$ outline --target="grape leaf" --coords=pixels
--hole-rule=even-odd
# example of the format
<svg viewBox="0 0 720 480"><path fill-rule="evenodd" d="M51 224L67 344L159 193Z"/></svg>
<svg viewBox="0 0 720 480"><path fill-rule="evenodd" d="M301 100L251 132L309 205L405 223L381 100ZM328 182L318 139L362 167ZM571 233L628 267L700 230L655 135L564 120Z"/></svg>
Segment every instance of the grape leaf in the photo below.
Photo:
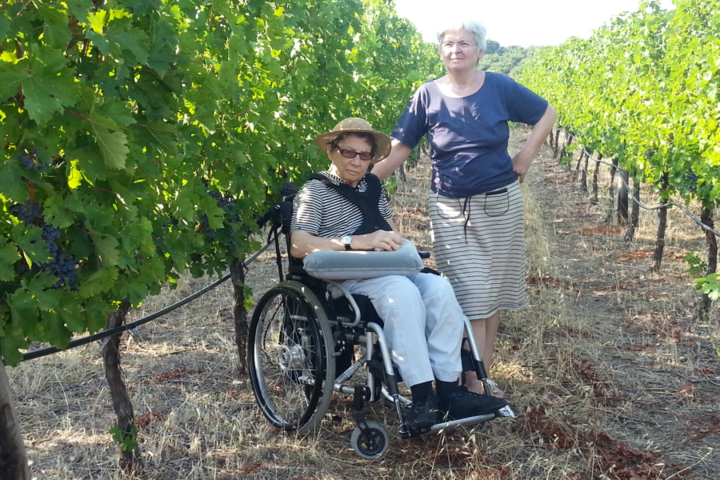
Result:
<svg viewBox="0 0 720 480"><path fill-rule="evenodd" d="M89 332L94 333L104 328L106 324L107 318L110 308L102 299L96 297L91 299L86 302L84 315L86 324Z"/></svg>
<svg viewBox="0 0 720 480"><path fill-rule="evenodd" d="M146 285L142 284L135 283L127 284L123 290L121 295L128 299L132 305L138 305L147 297L148 293L148 289Z"/></svg>
<svg viewBox="0 0 720 480"><path fill-rule="evenodd" d="M224 214L224 210L217 206L217 201L208 196L201 197L199 202L200 210L207 215L208 221L210 228L216 229L216 230L224 228L224 223L223 218Z"/></svg>
<svg viewBox="0 0 720 480"><path fill-rule="evenodd" d="M28 282L26 287L33 295L39 309L42 310L51 310L56 308L60 302L60 292L56 290L49 290L49 288L57 282L57 278L46 274L42 274L35 277Z"/></svg>
<svg viewBox="0 0 720 480"><path fill-rule="evenodd" d="M68 163L66 167L70 170L68 173L68 181L70 178L70 174L73 167L75 167L83 174L87 177L89 181L94 183L97 179L105 180L111 176L112 172L106 165L101 152L98 146L92 146L81 149L71 150L66 153L65 158Z"/></svg>
<svg viewBox="0 0 720 480"><path fill-rule="evenodd" d="M57 313L53 311L51 312L45 311L41 313L42 319L41 324L47 335L47 339L49 343L58 348L63 349L67 348L72 337L72 333L67 329Z"/></svg>
<svg viewBox="0 0 720 480"><path fill-rule="evenodd" d="M57 310L60 316L67 326L67 327L71 332L80 333L85 331L84 317L80 305L76 304L65 304Z"/></svg>
<svg viewBox="0 0 720 480"><path fill-rule="evenodd" d="M194 222L194 205L198 196L188 189L184 189L179 192L175 200L174 204L177 210L178 216L188 222Z"/></svg>
<svg viewBox="0 0 720 480"><path fill-rule="evenodd" d="M14 200L19 203L23 202L29 198L28 188L23 178L23 171L18 161L9 161L0 167L0 193L8 199Z"/></svg>
<svg viewBox="0 0 720 480"><path fill-rule="evenodd" d="M66 60L62 51L36 45L32 46L32 58L28 61L24 60L15 65L15 71L9 73L9 80L13 86L20 81L25 97L25 106L31 119L35 120L38 124L42 124L50 120L55 113L62 111L64 106L73 105L79 98L79 84L75 83L74 70L64 67ZM0 85L4 82L0 72Z"/></svg>
<svg viewBox="0 0 720 480"><path fill-rule="evenodd" d="M28 342L15 336L5 336L0 338L0 354L2 355L4 363L9 366L15 366L20 363L23 359L22 353L19 352L20 349L26 349L28 346Z"/></svg>
<svg viewBox="0 0 720 480"><path fill-rule="evenodd" d="M131 51L139 63L145 63L148 59L148 52L145 44L147 43L147 35L143 32L131 26L131 19L127 18L112 21L104 36L123 48Z"/></svg>
<svg viewBox="0 0 720 480"><path fill-rule="evenodd" d="M125 169L125 161L129 152L127 145L127 136L121 131L116 131L112 133L108 130L118 130L119 126L111 120L96 114L91 114L88 118L98 143L98 147L107 167L117 170Z"/></svg>
<svg viewBox="0 0 720 480"><path fill-rule="evenodd" d="M106 267L114 266L118 264L119 258L119 253L117 249L119 242L113 237L108 236L104 237L97 233L91 232L90 234L93 240L95 247L95 252L101 260L103 265Z"/></svg>
<svg viewBox="0 0 720 480"><path fill-rule="evenodd" d="M15 96L18 92L18 88L22 85L22 82L29 76L23 67L27 62L15 64L0 61L0 99L4 99L7 97Z"/></svg>
<svg viewBox="0 0 720 480"><path fill-rule="evenodd" d="M78 20L82 22L86 22L88 18L88 14L92 12L94 8L92 0L66 0L66 4L67 4L70 11Z"/></svg>
<svg viewBox="0 0 720 480"><path fill-rule="evenodd" d="M8 304L10 308L13 323L13 327L20 328L25 336L35 339L39 336L40 330L37 320L39 313L33 300L33 294L22 288L14 292L8 299Z"/></svg>
<svg viewBox="0 0 720 480"><path fill-rule="evenodd" d="M42 229L31 225L18 224L12 227L12 238L15 242L30 259L34 263L41 263L50 260L49 250L46 243L41 239Z"/></svg>
<svg viewBox="0 0 720 480"><path fill-rule="evenodd" d="M43 38L52 48L62 48L71 40L71 32L68 26L68 17L65 13L53 8L40 4L38 8L40 15L45 21Z"/></svg>
<svg viewBox="0 0 720 480"><path fill-rule="evenodd" d="M177 131L173 125L161 122L150 122L145 125L145 127L152 140L152 142L169 154L174 156L177 152L177 146L178 140L177 135Z"/></svg>
<svg viewBox="0 0 720 480"><path fill-rule="evenodd" d="M103 268L98 270L88 278L84 279L79 289L80 296L84 298L90 298L112 287L115 283L118 277L118 273L117 268L108 267L110 268Z"/></svg>
<svg viewBox="0 0 720 480"><path fill-rule="evenodd" d="M7 246L3 245L8 241L4 238L0 238L0 263L0 281L9 281L13 280L15 273L13 266L21 257L17 249L12 246Z"/></svg>
<svg viewBox="0 0 720 480"><path fill-rule="evenodd" d="M106 101L106 103L99 108L98 113L105 115L114 121L118 124L125 126L135 123L135 119L128 108L127 104L118 102Z"/></svg>
<svg viewBox="0 0 720 480"><path fill-rule="evenodd" d="M5 11L0 11L0 38L6 39L11 30L10 24L10 20L9 20Z"/></svg>

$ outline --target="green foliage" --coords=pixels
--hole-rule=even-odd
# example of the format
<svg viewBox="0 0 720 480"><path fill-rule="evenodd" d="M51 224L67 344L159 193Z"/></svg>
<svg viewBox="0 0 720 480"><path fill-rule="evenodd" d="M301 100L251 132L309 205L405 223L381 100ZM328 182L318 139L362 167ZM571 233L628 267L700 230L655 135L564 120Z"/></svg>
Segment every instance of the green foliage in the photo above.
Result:
<svg viewBox="0 0 720 480"><path fill-rule="evenodd" d="M0 12L0 239L0 351L8 364L16 364L29 341L49 342L63 349L73 333L101 330L107 316L124 298L136 305L187 270L195 276L224 273L231 258L242 259L260 245L248 239L257 218L276 197L284 181L302 183L308 172L325 166L326 156L312 144L314 136L330 129L341 118L353 115L366 117L377 128L389 132L415 88L437 68L437 56L407 21L396 18L390 0L333 0L313 3L297 0L276 2L233 0L215 3L161 0L141 3L135 0L54 2L9 0Z"/></svg>
<svg viewBox="0 0 720 480"><path fill-rule="evenodd" d="M697 289L708 295L709 298L713 301L717 301L720 297L720 284L718 281L720 274L716 273L712 273L706 277L696 279L695 281Z"/></svg>
<svg viewBox="0 0 720 480"><path fill-rule="evenodd" d="M688 264L688 273L693 276L696 276L702 273L707 271L708 265L702 259L698 257L695 250L687 253L684 257L685 262Z"/></svg>
<svg viewBox="0 0 720 480"><path fill-rule="evenodd" d="M521 74L523 62L534 53L535 47L526 48L518 46L501 47L499 43L491 40L487 40L485 54L479 63L479 69L494 72L515 77Z"/></svg>
<svg viewBox="0 0 720 480"><path fill-rule="evenodd" d="M662 201L677 193L687 201L695 199L705 208L713 209L720 200L720 132L718 128L718 110L720 79L720 0L675 0L675 10L663 11L657 1L643 1L638 12L624 14L598 30L589 40L573 38L561 46L540 49L524 65L521 82L549 100L559 112L559 123L575 135L578 142L606 157L618 158L623 169L637 173L643 182L654 184ZM668 187L662 186L662 177L667 175ZM712 283L707 291L715 291Z"/></svg>
<svg viewBox="0 0 720 480"><path fill-rule="evenodd" d="M559 122L577 136L579 142L607 157L619 158L622 168L637 172L643 181L656 184L662 199L678 193L688 200L695 198L709 209L718 203L720 152L716 147L720 138L717 127L720 43L717 33L720 23L719 0L680 0L673 11L663 11L655 1L644 2L638 12L625 14L598 30L589 40L571 39L561 46L540 49L524 65L522 83L549 99L559 112ZM668 174L669 184L667 191L658 187L663 174Z"/></svg>
<svg viewBox="0 0 720 480"><path fill-rule="evenodd" d="M138 428L134 425L132 425L129 432L123 431L116 425L109 429L108 433L112 434L114 441L119 443L123 451L134 451L138 444L137 439Z"/></svg>
<svg viewBox="0 0 720 480"><path fill-rule="evenodd" d="M391 175L383 181L383 185L387 197L390 198L397 192L398 185L397 184L397 179L396 175Z"/></svg>

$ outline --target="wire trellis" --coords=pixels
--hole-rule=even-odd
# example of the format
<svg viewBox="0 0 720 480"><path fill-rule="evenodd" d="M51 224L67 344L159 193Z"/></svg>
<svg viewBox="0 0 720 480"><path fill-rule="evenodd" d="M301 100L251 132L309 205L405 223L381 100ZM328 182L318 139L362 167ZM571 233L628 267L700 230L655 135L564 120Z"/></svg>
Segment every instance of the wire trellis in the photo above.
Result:
<svg viewBox="0 0 720 480"><path fill-rule="evenodd" d="M669 208L674 206L680 209L689 217L694 221L696 225L713 234L720 237L720 232L703 223L697 216L692 213L683 205L674 201L656 206L648 206L644 204L632 194L629 184L622 175L618 175L628 192L628 196L641 208L648 211L656 211L665 208ZM617 170L622 168L618 165L614 165L594 157L590 153L584 145L582 148L585 155L587 155L589 159ZM568 134L567 137L571 137L578 138L572 134ZM563 129L555 129L554 132L559 131Z"/></svg>

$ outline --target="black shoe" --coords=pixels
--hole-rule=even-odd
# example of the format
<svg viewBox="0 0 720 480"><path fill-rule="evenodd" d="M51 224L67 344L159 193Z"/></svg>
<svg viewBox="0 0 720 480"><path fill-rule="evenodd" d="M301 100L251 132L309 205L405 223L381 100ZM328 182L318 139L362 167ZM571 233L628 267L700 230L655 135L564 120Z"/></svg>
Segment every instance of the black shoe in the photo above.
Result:
<svg viewBox="0 0 720 480"><path fill-rule="evenodd" d="M416 429L428 427L435 425L438 421L440 412L439 407L439 402L437 396L431 396L422 401L413 401L411 409L407 416L406 423L412 428Z"/></svg>
<svg viewBox="0 0 720 480"><path fill-rule="evenodd" d="M442 410L446 412L451 419L460 419L492 413L506 406L507 402L503 399L491 396L477 394L469 391L465 386L459 386L450 396L443 400L441 406Z"/></svg>

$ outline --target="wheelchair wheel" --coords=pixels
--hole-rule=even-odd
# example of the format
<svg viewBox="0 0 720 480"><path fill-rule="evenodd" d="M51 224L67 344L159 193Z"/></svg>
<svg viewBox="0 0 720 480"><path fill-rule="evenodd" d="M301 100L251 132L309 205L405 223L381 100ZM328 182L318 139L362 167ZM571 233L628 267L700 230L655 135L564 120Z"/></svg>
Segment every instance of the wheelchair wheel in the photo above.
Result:
<svg viewBox="0 0 720 480"><path fill-rule="evenodd" d="M314 429L321 421L332 399L335 374L334 352L334 341L326 315L317 297L305 286L298 282L288 281L279 284L267 292L257 304L250 326L248 348L248 364L251 383L257 402L266 418L275 426L286 431L294 431L304 434Z"/></svg>
<svg viewBox="0 0 720 480"><path fill-rule="evenodd" d="M351 438L352 447L356 454L362 458L369 460L374 460L380 457L386 453L389 447L389 434L383 425L375 421L366 421L366 426L365 430L361 429L358 425L353 432Z"/></svg>

